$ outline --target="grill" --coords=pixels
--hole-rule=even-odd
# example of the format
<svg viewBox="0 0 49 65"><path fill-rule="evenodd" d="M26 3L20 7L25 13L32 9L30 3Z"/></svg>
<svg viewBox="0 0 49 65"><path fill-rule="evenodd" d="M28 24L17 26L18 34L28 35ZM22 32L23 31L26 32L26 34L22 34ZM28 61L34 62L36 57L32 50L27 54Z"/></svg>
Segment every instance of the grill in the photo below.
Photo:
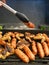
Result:
<svg viewBox="0 0 49 65"><path fill-rule="evenodd" d="M5 65L10 65L8 64L12 65L10 64L14 65L19 64L20 65L24 64L22 65L26 65L26 63L22 62L17 56L13 55L8 57L4 60L1 60L0 58L0 64ZM14 32L18 31L17 32L25 33L23 32L28 32L36 34L37 33L47 33L45 34L49 35L49 31L36 30L30 30L32 29L26 30L9 30L5 29L0 31L4 32L3 33L11 31ZM45 57L42 59L37 56L36 55L36 60L29 62L28 65L30 65L34 63L47 63L45 64L49 63L49 57Z"/></svg>

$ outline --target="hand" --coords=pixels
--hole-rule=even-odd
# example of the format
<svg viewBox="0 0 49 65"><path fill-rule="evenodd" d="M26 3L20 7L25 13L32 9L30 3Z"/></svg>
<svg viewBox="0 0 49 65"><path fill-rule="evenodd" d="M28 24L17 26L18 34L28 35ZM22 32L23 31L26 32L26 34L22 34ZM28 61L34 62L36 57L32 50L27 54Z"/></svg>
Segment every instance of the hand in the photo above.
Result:
<svg viewBox="0 0 49 65"><path fill-rule="evenodd" d="M1 2L0 0L0 6L2 6L2 2L6 3L6 0L2 0Z"/></svg>
<svg viewBox="0 0 49 65"><path fill-rule="evenodd" d="M0 1L0 6L2 6L2 1Z"/></svg>

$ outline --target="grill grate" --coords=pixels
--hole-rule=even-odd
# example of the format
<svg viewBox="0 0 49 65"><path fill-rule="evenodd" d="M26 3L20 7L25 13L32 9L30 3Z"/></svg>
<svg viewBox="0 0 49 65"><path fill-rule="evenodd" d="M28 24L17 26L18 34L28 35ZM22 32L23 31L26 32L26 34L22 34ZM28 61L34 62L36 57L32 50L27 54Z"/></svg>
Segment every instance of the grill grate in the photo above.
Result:
<svg viewBox="0 0 49 65"><path fill-rule="evenodd" d="M22 62L17 56L13 55L8 57L4 60L1 60L0 58L0 62ZM47 63L49 62L49 57L45 57L42 59L37 56L36 55L36 60L30 62L30 63L35 62Z"/></svg>

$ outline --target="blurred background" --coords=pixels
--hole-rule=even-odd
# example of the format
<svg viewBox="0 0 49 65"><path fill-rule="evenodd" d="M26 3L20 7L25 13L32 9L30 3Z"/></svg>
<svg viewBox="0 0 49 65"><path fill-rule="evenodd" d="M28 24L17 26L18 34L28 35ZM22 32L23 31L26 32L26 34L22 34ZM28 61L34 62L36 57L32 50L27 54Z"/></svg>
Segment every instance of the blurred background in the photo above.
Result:
<svg viewBox="0 0 49 65"><path fill-rule="evenodd" d="M13 8L14 9L25 14L30 20L32 22L37 26L41 24L45 24L49 25L49 0L7 0L7 4ZM8 24L15 25L19 23L21 23L23 26L23 24L17 17L7 10L5 8L1 7L0 10L0 24L4 24L7 25Z"/></svg>

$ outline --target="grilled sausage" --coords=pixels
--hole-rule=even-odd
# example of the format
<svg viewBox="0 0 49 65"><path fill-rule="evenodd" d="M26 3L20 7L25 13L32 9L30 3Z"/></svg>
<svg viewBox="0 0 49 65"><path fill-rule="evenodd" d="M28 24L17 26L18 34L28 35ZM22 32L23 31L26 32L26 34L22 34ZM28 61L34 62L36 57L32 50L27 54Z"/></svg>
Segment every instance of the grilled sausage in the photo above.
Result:
<svg viewBox="0 0 49 65"><path fill-rule="evenodd" d="M46 42L44 42L42 43L45 54L47 57L49 55L49 51L48 46Z"/></svg>
<svg viewBox="0 0 49 65"><path fill-rule="evenodd" d="M49 36L46 40L49 44Z"/></svg>
<svg viewBox="0 0 49 65"><path fill-rule="evenodd" d="M16 38L13 38L11 44L13 47L14 48L16 48Z"/></svg>
<svg viewBox="0 0 49 65"><path fill-rule="evenodd" d="M26 53L30 60L35 60L35 56L31 51L29 48L29 46L28 48L25 44L23 48L23 49L25 53Z"/></svg>
<svg viewBox="0 0 49 65"><path fill-rule="evenodd" d="M35 41L32 41L32 51L35 56L37 54L37 50L36 43Z"/></svg>
<svg viewBox="0 0 49 65"><path fill-rule="evenodd" d="M6 42L1 39L0 40L0 45L4 45L5 47L6 43Z"/></svg>
<svg viewBox="0 0 49 65"><path fill-rule="evenodd" d="M33 23L29 22L24 22L24 24L28 26L30 28L35 28L35 25Z"/></svg>
<svg viewBox="0 0 49 65"><path fill-rule="evenodd" d="M29 60L28 56L19 49L15 49L15 53L20 59L26 63L30 62L29 61Z"/></svg>
<svg viewBox="0 0 49 65"><path fill-rule="evenodd" d="M48 34L47 36L44 32L43 35L45 37L45 41L49 43L49 39Z"/></svg>
<svg viewBox="0 0 49 65"><path fill-rule="evenodd" d="M44 58L45 54L44 55L44 51L42 47L41 43L37 43L37 47L40 58Z"/></svg>

